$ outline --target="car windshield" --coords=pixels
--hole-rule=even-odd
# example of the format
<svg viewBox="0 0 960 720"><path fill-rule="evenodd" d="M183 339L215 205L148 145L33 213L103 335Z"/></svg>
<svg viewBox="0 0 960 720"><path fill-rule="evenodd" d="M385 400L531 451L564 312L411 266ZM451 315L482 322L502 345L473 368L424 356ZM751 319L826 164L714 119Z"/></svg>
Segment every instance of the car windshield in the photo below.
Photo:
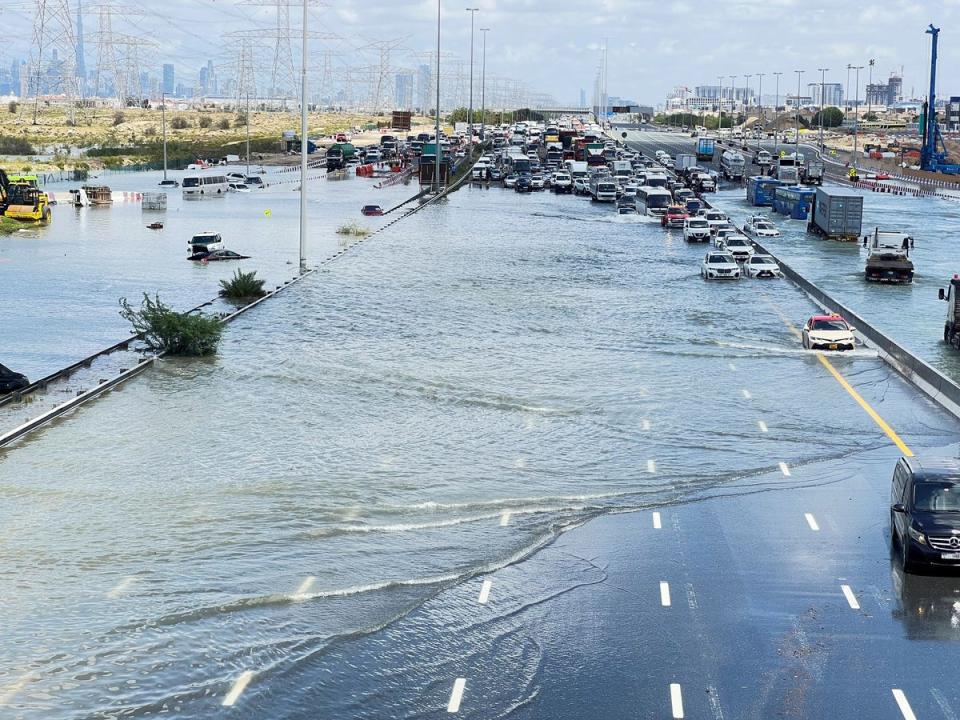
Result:
<svg viewBox="0 0 960 720"><path fill-rule="evenodd" d="M956 481L946 479L942 481L917 483L914 488L914 509L925 512L960 512L960 484Z"/></svg>
<svg viewBox="0 0 960 720"><path fill-rule="evenodd" d="M848 330L848 327L844 320L840 319L815 319L812 324L812 330L833 331L844 331Z"/></svg>
<svg viewBox="0 0 960 720"><path fill-rule="evenodd" d="M756 255L752 257L750 261L751 264L760 265L771 264L771 259L767 256Z"/></svg>
<svg viewBox="0 0 960 720"><path fill-rule="evenodd" d="M704 228L708 227L708 223L704 220L696 219L689 219L688 222L688 226L692 228Z"/></svg>
<svg viewBox="0 0 960 720"><path fill-rule="evenodd" d="M708 259L708 263L715 264L727 264L731 262L730 256L720 255L711 255Z"/></svg>
<svg viewBox="0 0 960 720"><path fill-rule="evenodd" d="M773 227L771 223L766 222L757 222L754 226L758 229L765 229L765 230L774 228Z"/></svg>

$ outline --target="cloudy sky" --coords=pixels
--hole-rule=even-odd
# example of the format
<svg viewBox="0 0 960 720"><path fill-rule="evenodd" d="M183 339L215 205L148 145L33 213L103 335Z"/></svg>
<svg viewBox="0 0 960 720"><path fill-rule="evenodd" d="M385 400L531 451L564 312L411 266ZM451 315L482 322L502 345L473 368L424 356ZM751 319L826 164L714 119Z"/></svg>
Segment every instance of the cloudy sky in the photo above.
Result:
<svg viewBox="0 0 960 720"><path fill-rule="evenodd" d="M929 37L923 33L930 21L941 27L939 94L960 94L960 79L954 71L960 60L960 0L841 2L834 0L514 0L443 0L443 51L469 58L469 6L477 7L476 28L488 27L487 77L514 78L565 103L577 102L582 87L590 98L604 43L609 46L609 93L651 104L660 103L673 86L717 83L717 75L739 75L765 73L764 96L773 91L773 71L784 71L781 88L796 87L795 69L807 70L803 83L819 79L818 66L831 68L826 81L846 83L847 64L864 65L875 58L874 80L904 67L904 95L923 93L928 77ZM116 17L114 30L150 39L154 47L141 50L146 65L176 62L179 77L188 77L208 59L225 66L236 45L223 37L230 32L271 28L276 19L268 0L128 0L128 6L143 8L139 15L126 11ZM348 72L346 68L377 65L382 41L391 41L390 66L415 68L436 43L436 0L326 0L311 12L311 24L326 37L312 42L315 65L325 49L335 74ZM0 15L8 42L0 50L0 63L30 54L34 0L1 0ZM93 0L85 0L92 8L84 12L88 66L95 64L97 16ZM293 24L299 26L298 0L291 0ZM861 86L867 81L867 70L861 71Z"/></svg>

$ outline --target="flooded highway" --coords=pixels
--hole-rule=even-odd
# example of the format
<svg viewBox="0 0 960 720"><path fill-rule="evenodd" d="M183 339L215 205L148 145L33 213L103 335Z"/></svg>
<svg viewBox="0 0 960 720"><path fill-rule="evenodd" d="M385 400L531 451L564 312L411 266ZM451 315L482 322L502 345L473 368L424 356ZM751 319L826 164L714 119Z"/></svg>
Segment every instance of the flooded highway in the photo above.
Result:
<svg viewBox="0 0 960 720"><path fill-rule="evenodd" d="M0 710L17 718L205 717L279 718L600 717L900 717L900 692L922 718L960 712L960 693L944 673L958 641L960 580L903 576L888 553L889 477L902 450L956 454L960 427L865 348L847 354L805 352L793 332L817 308L786 280L705 283L698 274L704 246L687 246L680 231L577 197L472 186L414 214L229 326L216 358L164 361L133 382L0 454L0 559L7 579L1 601ZM41 371L120 338L115 298L157 288L185 307L209 298L232 268L195 268L181 257L188 231L226 230L272 280L290 276L296 203L279 195L266 208L243 197L168 210L164 254L154 254L138 208L113 207L76 240L63 207L49 238L0 238L0 253L34 273L72 274L108 267L104 287L77 290L87 323L60 316L26 272L3 291L25 303L47 303L53 343L12 347L10 353ZM332 230L373 198L386 207L412 194L411 187L372 192L364 179L317 182L312 199L311 258L338 247ZM890 424L888 433L865 412L858 397ZM282 222L289 234L256 230L266 222Z"/></svg>

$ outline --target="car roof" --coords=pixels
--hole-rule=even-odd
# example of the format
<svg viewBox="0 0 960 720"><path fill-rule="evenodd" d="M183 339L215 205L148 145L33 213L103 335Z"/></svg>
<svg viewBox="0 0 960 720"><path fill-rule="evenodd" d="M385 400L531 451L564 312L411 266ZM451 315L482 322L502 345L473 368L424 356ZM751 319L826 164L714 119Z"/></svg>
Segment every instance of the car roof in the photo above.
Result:
<svg viewBox="0 0 960 720"><path fill-rule="evenodd" d="M914 474L915 479L930 479L947 477L960 478L960 458L941 456L930 456L921 458L915 457L903 458Z"/></svg>
<svg viewBox="0 0 960 720"><path fill-rule="evenodd" d="M843 317L839 314L833 313L835 314L823 314L815 315L811 316L810 321L820 320L834 320L839 319L845 321Z"/></svg>

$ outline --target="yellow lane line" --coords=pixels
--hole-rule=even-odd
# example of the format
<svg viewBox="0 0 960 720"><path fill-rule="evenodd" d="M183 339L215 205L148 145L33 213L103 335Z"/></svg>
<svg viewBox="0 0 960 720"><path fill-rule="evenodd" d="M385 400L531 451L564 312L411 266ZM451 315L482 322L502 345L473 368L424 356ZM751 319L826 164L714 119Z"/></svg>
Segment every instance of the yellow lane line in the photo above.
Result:
<svg viewBox="0 0 960 720"><path fill-rule="evenodd" d="M861 407L892 441L905 456L913 458L914 454L910 449L890 426L848 382L821 352L817 351L816 355L821 364L825 367L836 380ZM801 338L801 333L776 305L767 301L788 328L796 337Z"/></svg>
<svg viewBox="0 0 960 720"><path fill-rule="evenodd" d="M913 457L913 453L897 434L835 368L821 352L816 352L817 357L820 362L884 432L906 457Z"/></svg>

